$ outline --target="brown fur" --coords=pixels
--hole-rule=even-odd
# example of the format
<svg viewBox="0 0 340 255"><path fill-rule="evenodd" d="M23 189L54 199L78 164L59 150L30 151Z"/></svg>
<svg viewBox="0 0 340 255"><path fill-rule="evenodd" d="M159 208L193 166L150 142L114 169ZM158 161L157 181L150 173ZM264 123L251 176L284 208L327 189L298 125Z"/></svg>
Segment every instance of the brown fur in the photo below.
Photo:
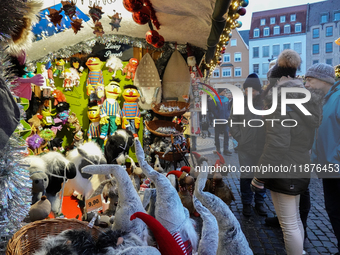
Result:
<svg viewBox="0 0 340 255"><path fill-rule="evenodd" d="M76 133L81 130L81 128L78 118L77 118L75 113L72 112L69 116L68 118L68 122L74 126L75 127L75 131L74 129L73 133Z"/></svg>
<svg viewBox="0 0 340 255"><path fill-rule="evenodd" d="M277 63L279 67L288 67L297 69L299 66L301 62L301 59L299 54L295 51L290 49L285 49L287 50L282 51L279 56L277 60Z"/></svg>

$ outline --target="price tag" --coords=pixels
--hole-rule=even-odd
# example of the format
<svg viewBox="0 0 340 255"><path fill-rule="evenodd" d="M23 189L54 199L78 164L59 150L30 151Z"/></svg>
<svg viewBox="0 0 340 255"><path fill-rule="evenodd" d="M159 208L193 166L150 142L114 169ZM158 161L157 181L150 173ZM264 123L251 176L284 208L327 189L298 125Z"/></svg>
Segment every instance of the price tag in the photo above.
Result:
<svg viewBox="0 0 340 255"><path fill-rule="evenodd" d="M97 210L95 211L99 211L102 207L102 198L101 194L98 195L92 198L88 199L86 199L86 208L88 213Z"/></svg>

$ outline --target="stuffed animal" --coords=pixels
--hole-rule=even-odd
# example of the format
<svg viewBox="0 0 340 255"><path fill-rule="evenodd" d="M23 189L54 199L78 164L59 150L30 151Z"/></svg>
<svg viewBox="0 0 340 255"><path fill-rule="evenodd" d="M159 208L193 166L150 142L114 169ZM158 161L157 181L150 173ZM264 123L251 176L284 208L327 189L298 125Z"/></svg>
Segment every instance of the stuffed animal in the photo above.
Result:
<svg viewBox="0 0 340 255"><path fill-rule="evenodd" d="M56 64L55 69L53 73L54 78L55 77L59 77L61 79L65 78L64 77L63 73L64 69L65 61L62 59L60 58L56 60Z"/></svg>
<svg viewBox="0 0 340 255"><path fill-rule="evenodd" d="M126 155L128 155L130 147L133 145L133 134L129 131L127 131L123 129L118 129L113 135L109 136L109 137L104 149L105 158L109 164L125 164L126 159Z"/></svg>
<svg viewBox="0 0 340 255"><path fill-rule="evenodd" d="M160 162L159 157L160 156L156 154L155 157L156 159L154 165L154 170L158 171L158 172L162 173L164 170L161 165Z"/></svg>
<svg viewBox="0 0 340 255"><path fill-rule="evenodd" d="M92 141L92 140L97 143L102 147L103 143L103 141L104 140L100 139L100 110L99 106L95 105L91 106L89 106L88 109L87 114L90 121L89 127L87 133L88 141Z"/></svg>
<svg viewBox="0 0 340 255"><path fill-rule="evenodd" d="M102 69L104 63L97 57L89 57L86 63L86 65L89 69L88 77L86 83L87 94L89 97L90 102L95 102L99 101L99 97L95 94L95 89L98 83L100 84L104 84L104 80L103 75L101 68Z"/></svg>
<svg viewBox="0 0 340 255"><path fill-rule="evenodd" d="M62 148L63 139L61 138L57 138L58 137L54 138L55 139L49 141L47 146L50 151L56 151L63 152L64 150L63 146Z"/></svg>
<svg viewBox="0 0 340 255"><path fill-rule="evenodd" d="M82 73L84 69L84 63L80 58L76 57L71 57L70 60L71 67L75 69L78 73L79 76L82 76Z"/></svg>
<svg viewBox="0 0 340 255"><path fill-rule="evenodd" d="M42 196L40 201L39 201L33 205L31 207L29 211L29 217L31 222L37 221L38 220L42 220L46 218L47 218L51 211L51 204L49 200L48 201L46 196Z"/></svg>
<svg viewBox="0 0 340 255"><path fill-rule="evenodd" d="M62 102L66 102L66 98L64 94L59 90L55 89L52 94L54 98L54 106L55 106Z"/></svg>
<svg viewBox="0 0 340 255"><path fill-rule="evenodd" d="M28 122L31 126L32 132L34 133L36 133L43 128L41 126L41 121L42 115L38 114L36 114L33 116L28 121Z"/></svg>
<svg viewBox="0 0 340 255"><path fill-rule="evenodd" d="M123 64L122 60L117 57L113 55L112 54L106 62L106 67L108 67L109 72L113 72L112 78L113 77L115 77L118 70L123 70Z"/></svg>
<svg viewBox="0 0 340 255"><path fill-rule="evenodd" d="M68 119L68 123L74 126L75 128L76 129L72 132L75 133L79 133L77 132L81 131L81 126L77 117L75 113L73 112L69 115Z"/></svg>
<svg viewBox="0 0 340 255"><path fill-rule="evenodd" d="M130 80L132 78L133 81L135 77L135 73L137 69L139 62L136 58L131 58L129 61L129 62L124 68L122 72L123 75L126 74L126 79Z"/></svg>
<svg viewBox="0 0 340 255"><path fill-rule="evenodd" d="M71 70L67 68L63 72L64 79L63 84L64 91L71 91L72 86L73 88L72 79L71 81L72 75Z"/></svg>
<svg viewBox="0 0 340 255"><path fill-rule="evenodd" d="M139 129L141 112L140 114L138 105L137 100L140 96L140 95L137 89L138 88L133 85L126 85L122 94L122 97L123 95L125 101L123 105L122 112L122 128L125 129L130 130L132 133L137 134Z"/></svg>
<svg viewBox="0 0 340 255"><path fill-rule="evenodd" d="M48 176L45 171L46 171L46 164L44 160L40 157L36 156L31 156L27 158L30 165L29 167L30 177L31 181L32 179L32 204L33 204L40 200L43 194L44 196L46 192L46 190L49 184L49 180Z"/></svg>
<svg viewBox="0 0 340 255"><path fill-rule="evenodd" d="M104 140L107 136L107 135L109 131L111 136L117 129L117 126L121 124L121 111L117 98L121 93L121 90L119 84L119 79L117 80L112 80L105 88L106 99L103 104L100 111L100 124L102 124L100 138Z"/></svg>

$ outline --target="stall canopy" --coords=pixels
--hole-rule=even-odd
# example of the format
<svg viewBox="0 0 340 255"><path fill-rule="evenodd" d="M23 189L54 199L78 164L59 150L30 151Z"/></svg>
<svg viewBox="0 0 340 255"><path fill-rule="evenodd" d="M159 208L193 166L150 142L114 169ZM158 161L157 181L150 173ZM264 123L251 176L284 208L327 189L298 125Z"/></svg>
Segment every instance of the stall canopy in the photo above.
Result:
<svg viewBox="0 0 340 255"><path fill-rule="evenodd" d="M109 0L101 1L77 0L76 3L78 17L88 21L82 23L83 27L76 35L67 23L64 27L58 27L59 25L55 28L56 33L47 33L53 25L46 16L46 11L41 13L41 22L45 24L46 28L35 29L36 40L28 53L29 60L37 60L43 57L50 52L55 52L70 45L74 45L83 41L97 37L93 32L94 23L92 19L84 18L84 15L89 15L89 4L98 3L104 13L101 20L105 34L124 35L136 38L145 38L145 33L150 29L148 25L138 25L132 18L132 13L127 11L124 7L122 0ZM223 14L226 11L216 11L215 6L220 10L222 5L227 10L231 0L180 0L150 0L153 7L156 12L156 16L160 24L159 34L163 36L165 41L180 44L184 44L188 43L206 50L208 49L207 42L218 41L220 28L216 30L216 26L212 26L212 15L217 13L219 20L224 19ZM122 19L119 30L112 31L110 23L110 17L115 13L120 13ZM50 0L45 0L43 9L60 7L60 1Z"/></svg>

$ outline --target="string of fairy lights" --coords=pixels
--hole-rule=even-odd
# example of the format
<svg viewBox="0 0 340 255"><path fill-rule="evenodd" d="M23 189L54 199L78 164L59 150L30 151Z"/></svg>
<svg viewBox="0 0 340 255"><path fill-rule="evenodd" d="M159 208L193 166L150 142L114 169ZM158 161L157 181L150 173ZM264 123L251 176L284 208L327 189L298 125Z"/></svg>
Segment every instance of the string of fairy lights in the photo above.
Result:
<svg viewBox="0 0 340 255"><path fill-rule="evenodd" d="M232 34L232 30L236 28L241 28L242 24L242 22L238 20L240 16L246 15L246 11L245 7L247 7L249 3L249 0L233 0L230 5L228 11L225 28L220 36L218 44L216 45L216 49L215 54L212 60L208 63L206 65L209 70L209 75L207 76L211 76L216 67L221 64L222 54L226 53L225 52L226 47L229 43L230 38L231 40Z"/></svg>

